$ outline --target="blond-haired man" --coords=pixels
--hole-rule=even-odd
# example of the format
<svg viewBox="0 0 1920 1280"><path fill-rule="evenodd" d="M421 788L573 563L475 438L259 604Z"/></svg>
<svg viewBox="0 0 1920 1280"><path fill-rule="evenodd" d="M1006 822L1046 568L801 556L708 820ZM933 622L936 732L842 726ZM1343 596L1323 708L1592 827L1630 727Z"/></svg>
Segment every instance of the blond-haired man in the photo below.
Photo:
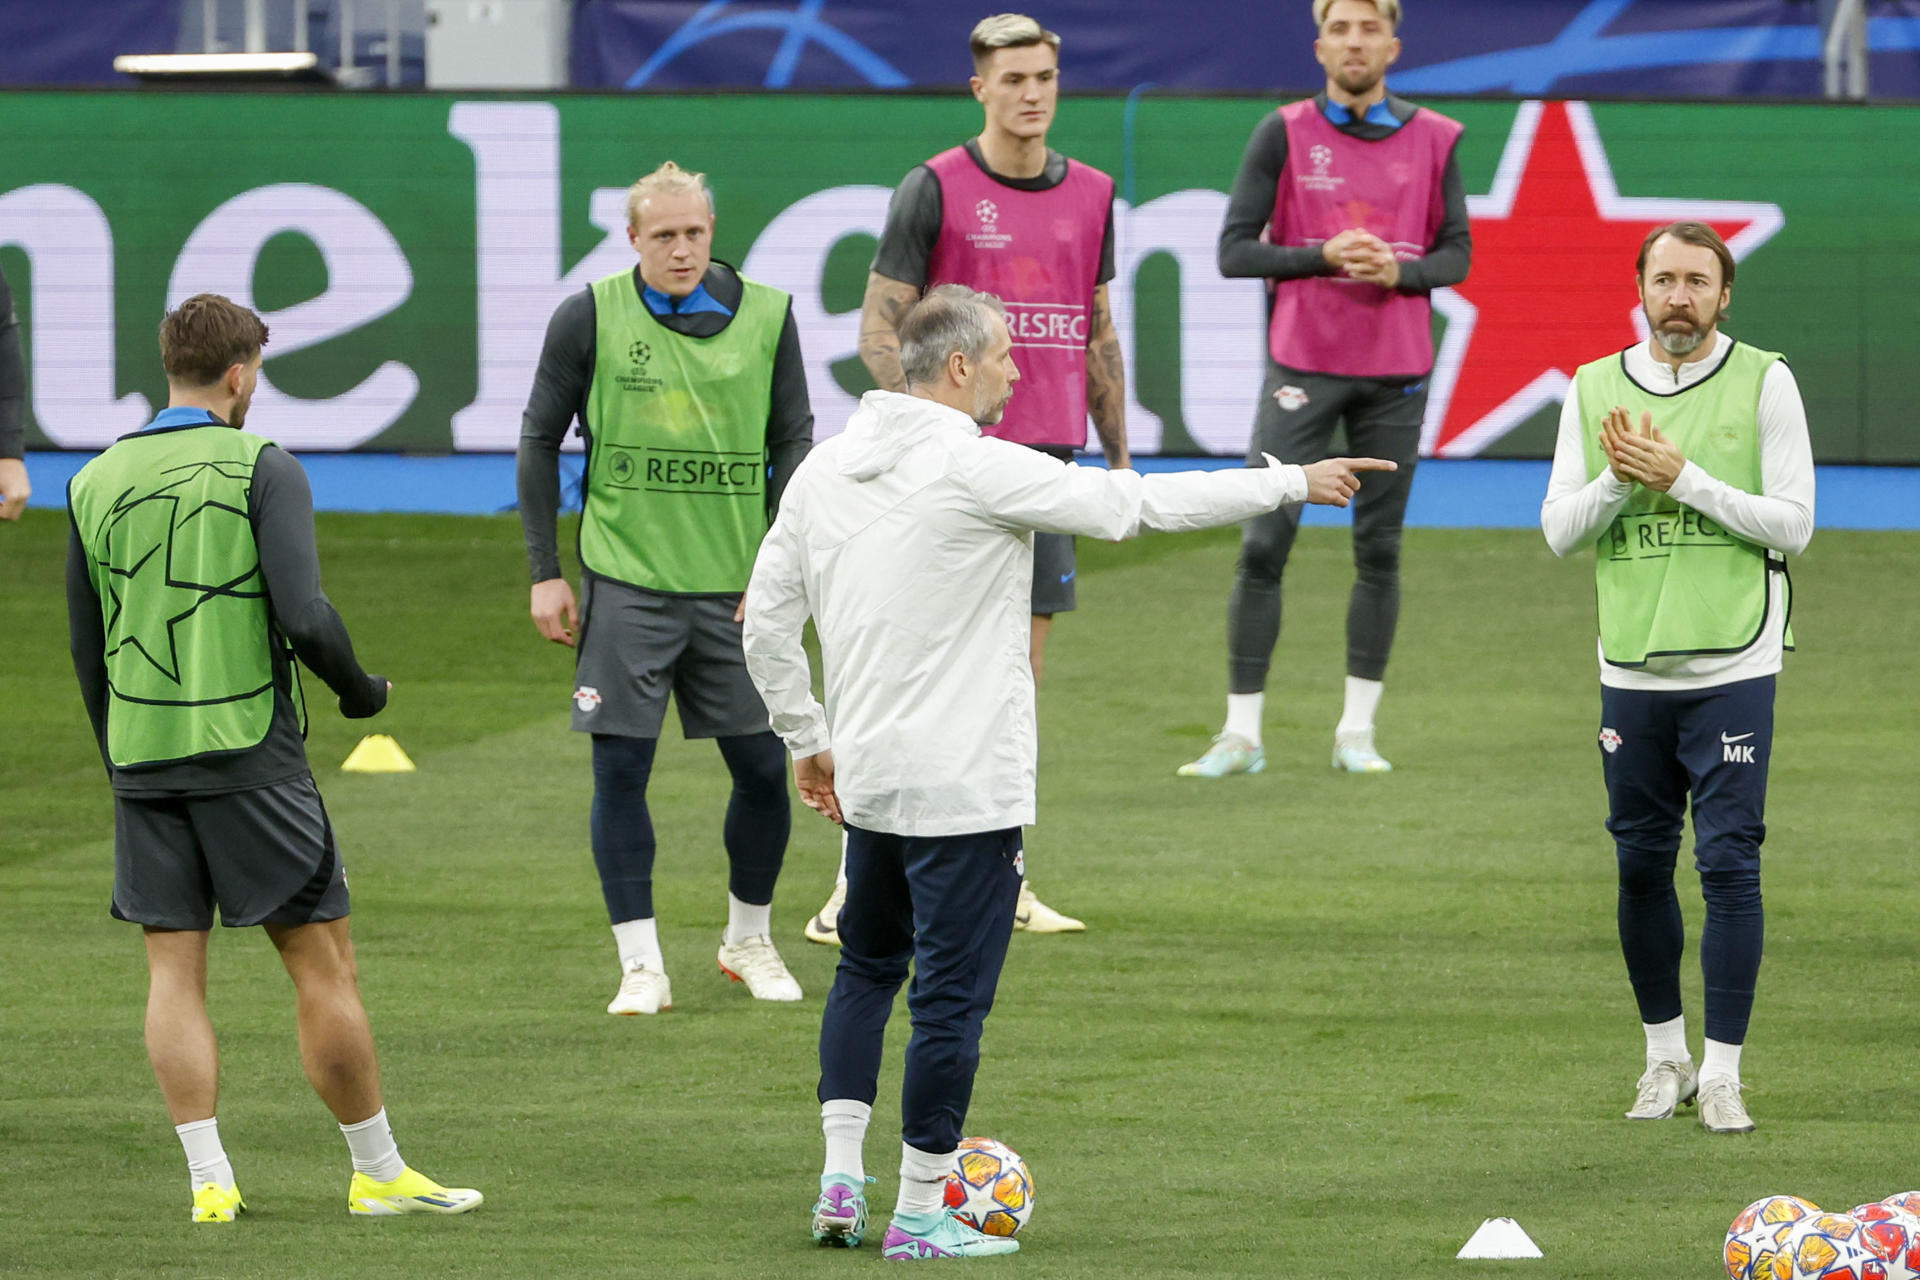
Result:
<svg viewBox="0 0 1920 1280"><path fill-rule="evenodd" d="M1109 306L1107 283L1114 275L1113 179L1046 146L1058 102L1060 36L1024 14L998 14L982 19L970 33L971 91L984 110L980 134L936 155L907 174L893 196L869 278L862 315L861 357L881 390L904 391L897 326L901 317L929 288L957 282L1003 298L1017 356L1026 380L1021 398L986 434L1039 449L1064 461L1087 444L1090 416L1110 467L1128 468L1124 361ZM1071 534L1036 533L1031 603L1030 661L1038 680L1053 615L1075 609L1075 545ZM1078 932L1085 924L1042 903L1023 880L1016 927L1035 933ZM833 894L804 930L813 942L837 943L837 917L846 893L844 855Z"/></svg>
<svg viewBox="0 0 1920 1280"><path fill-rule="evenodd" d="M532 574L531 615L542 637L577 650L572 728L593 736L592 847L621 962L621 985L607 1012L622 1015L655 1014L673 1004L651 897L655 841L645 793L670 693L688 738L715 738L734 782L723 829L730 870L726 927L718 954L719 968L761 1000L796 1001L803 995L770 939L771 902L791 826L783 752L743 663L739 607L756 552L787 480L809 447L813 425L791 299L712 258L714 203L705 177L668 161L633 185L628 198L629 235L639 262L564 300L550 322L524 421L517 468L520 510ZM557 548L560 445L575 420L588 447L579 546L584 575L579 603L562 573Z"/></svg>
<svg viewBox="0 0 1920 1280"><path fill-rule="evenodd" d="M1374 723L1398 618L1400 542L1434 358L1429 291L1465 279L1471 252L1469 219L1455 152L1461 125L1390 94L1384 76L1400 53L1398 0L1315 0L1316 54L1328 77L1322 93L1266 115L1248 142L1218 244L1221 274L1270 281L1269 370L1255 420L1249 463L1265 452L1298 462L1333 453L1335 427L1344 427L1348 450L1396 460L1398 471L1368 476L1353 506L1354 585L1349 606L1343 712L1334 730L1333 767L1373 775L1392 768L1375 746ZM1229 690L1224 728L1204 756L1178 768L1179 775L1211 778L1262 771L1264 690L1281 623L1281 577L1299 525L1298 509L1285 509L1247 522L1228 609Z"/></svg>

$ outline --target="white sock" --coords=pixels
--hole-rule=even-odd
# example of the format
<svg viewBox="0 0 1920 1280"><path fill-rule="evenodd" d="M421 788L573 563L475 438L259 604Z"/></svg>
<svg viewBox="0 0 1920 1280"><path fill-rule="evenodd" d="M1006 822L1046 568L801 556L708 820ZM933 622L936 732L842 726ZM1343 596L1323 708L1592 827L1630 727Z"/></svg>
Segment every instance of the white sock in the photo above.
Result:
<svg viewBox="0 0 1920 1280"><path fill-rule="evenodd" d="M848 1099L834 1099L821 1104L822 1129L825 1140L825 1155L823 1175L847 1174L859 1182L864 1182L863 1143L872 1109L870 1104Z"/></svg>
<svg viewBox="0 0 1920 1280"><path fill-rule="evenodd" d="M753 905L744 902L728 893L728 923L724 935L724 941L729 945L737 945L754 936L770 936L770 924L771 904Z"/></svg>
<svg viewBox="0 0 1920 1280"><path fill-rule="evenodd" d="M1224 732L1240 736L1258 748L1262 742L1261 730L1264 700L1264 693L1257 692L1249 694L1227 694L1227 713Z"/></svg>
<svg viewBox="0 0 1920 1280"><path fill-rule="evenodd" d="M1740 1059L1743 1045L1726 1043L1707 1038L1704 1043L1704 1053L1699 1075L1702 1080L1722 1077L1730 1079L1736 1083L1740 1082Z"/></svg>
<svg viewBox="0 0 1920 1280"><path fill-rule="evenodd" d="M1686 1042L1685 1019L1682 1015L1661 1024L1642 1024L1646 1037L1648 1063L1690 1060Z"/></svg>
<svg viewBox="0 0 1920 1280"><path fill-rule="evenodd" d="M197 1191L200 1186L210 1182L226 1187L234 1186L235 1176L218 1133L217 1118L210 1117L203 1120L185 1123L175 1127L188 1161L192 1189Z"/></svg>
<svg viewBox="0 0 1920 1280"><path fill-rule="evenodd" d="M664 975L664 964L658 940L656 917L647 917L612 924L623 971L637 967L644 967Z"/></svg>
<svg viewBox="0 0 1920 1280"><path fill-rule="evenodd" d="M947 1173L953 1168L955 1151L939 1154L925 1152L903 1143L899 1190L895 1210L896 1215L906 1214L923 1215L937 1213L942 1206Z"/></svg>
<svg viewBox="0 0 1920 1280"><path fill-rule="evenodd" d="M380 1182L388 1182L398 1177L406 1168L392 1133L386 1112L383 1108L372 1117L354 1124L340 1124L340 1129L349 1146L354 1170Z"/></svg>
<svg viewBox="0 0 1920 1280"><path fill-rule="evenodd" d="M1373 731L1375 715L1384 691L1383 682L1347 676L1345 680L1345 693L1342 717L1336 727L1336 740L1351 738L1370 738Z"/></svg>

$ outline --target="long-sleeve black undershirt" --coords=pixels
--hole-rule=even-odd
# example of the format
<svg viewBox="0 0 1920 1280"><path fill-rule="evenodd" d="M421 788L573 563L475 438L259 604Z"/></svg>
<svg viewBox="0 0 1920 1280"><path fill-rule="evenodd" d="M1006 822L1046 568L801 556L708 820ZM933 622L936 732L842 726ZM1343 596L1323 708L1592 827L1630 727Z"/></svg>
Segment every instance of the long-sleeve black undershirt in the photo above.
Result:
<svg viewBox="0 0 1920 1280"><path fill-rule="evenodd" d="M352 719L370 717L385 707L388 692L385 679L362 670L344 623L322 590L310 487L304 470L290 454L269 445L256 459L249 497L250 520L259 553L261 578L269 599L272 637L284 636L296 655L338 696L340 713ZM291 691L296 674L273 639L274 714L267 736L256 747L199 757L182 762L127 768L107 767L115 793L131 797L212 794L255 788L303 776L310 771ZM88 554L76 526L70 526L66 579L72 657L86 708L105 759L107 719L113 712L104 655L106 640L101 604L89 571Z"/></svg>
<svg viewBox="0 0 1920 1280"><path fill-rule="evenodd" d="M18 321L14 309L12 292L3 272L0 272L0 458L23 458L25 447L24 417L26 378Z"/></svg>
<svg viewBox="0 0 1920 1280"><path fill-rule="evenodd" d="M533 583L561 577L556 519L561 505L559 458L565 435L577 418L591 448L588 402L596 357L596 309L591 288L572 294L559 305L550 321L523 421L517 461L518 502ZM782 491L812 444L813 420L797 326L788 304L773 364L766 444L770 467L767 494L769 519L776 512ZM733 316L708 311L655 316L663 326L691 338L707 338L722 332ZM701 282L716 301L736 313L745 290L735 269L715 260Z"/></svg>
<svg viewBox="0 0 1920 1280"><path fill-rule="evenodd" d="M1288 152L1285 121L1277 110L1264 117L1251 136L1232 189L1218 248L1218 264L1223 277L1258 277L1281 280L1337 274L1317 246L1293 246L1265 243L1259 238L1273 215L1277 190ZM1471 255L1471 230L1456 149L1448 155L1442 178L1443 222L1424 257L1401 262L1398 292L1419 293L1459 283L1467 277ZM1392 136L1394 129L1362 119L1334 125L1341 132L1364 141L1377 141ZM1412 103L1389 94L1385 101L1394 117L1405 122L1419 109ZM1326 110L1325 92L1315 97L1315 109Z"/></svg>

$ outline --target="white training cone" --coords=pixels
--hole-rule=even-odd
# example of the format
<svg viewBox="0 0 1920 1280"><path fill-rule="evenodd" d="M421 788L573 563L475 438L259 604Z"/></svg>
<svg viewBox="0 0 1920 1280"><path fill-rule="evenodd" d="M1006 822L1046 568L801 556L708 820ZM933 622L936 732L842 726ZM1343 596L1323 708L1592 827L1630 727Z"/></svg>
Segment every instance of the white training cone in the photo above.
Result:
<svg viewBox="0 0 1920 1280"><path fill-rule="evenodd" d="M1456 1255L1456 1259L1502 1259L1539 1258L1543 1256L1541 1250L1514 1219L1505 1217L1486 1219Z"/></svg>

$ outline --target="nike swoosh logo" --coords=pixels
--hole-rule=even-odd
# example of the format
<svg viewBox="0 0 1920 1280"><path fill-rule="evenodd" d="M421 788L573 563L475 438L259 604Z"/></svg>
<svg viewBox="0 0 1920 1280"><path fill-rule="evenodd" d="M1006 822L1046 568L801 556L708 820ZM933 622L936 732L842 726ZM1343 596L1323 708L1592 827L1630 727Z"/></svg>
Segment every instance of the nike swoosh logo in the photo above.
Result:
<svg viewBox="0 0 1920 1280"><path fill-rule="evenodd" d="M1066 573L1060 576L1060 583L1065 584L1071 582L1076 577L1077 570Z"/></svg>
<svg viewBox="0 0 1920 1280"><path fill-rule="evenodd" d="M1721 736L1721 741L1725 744L1738 743L1754 736L1754 732L1751 732L1736 736L1729 735L1723 732Z"/></svg>

